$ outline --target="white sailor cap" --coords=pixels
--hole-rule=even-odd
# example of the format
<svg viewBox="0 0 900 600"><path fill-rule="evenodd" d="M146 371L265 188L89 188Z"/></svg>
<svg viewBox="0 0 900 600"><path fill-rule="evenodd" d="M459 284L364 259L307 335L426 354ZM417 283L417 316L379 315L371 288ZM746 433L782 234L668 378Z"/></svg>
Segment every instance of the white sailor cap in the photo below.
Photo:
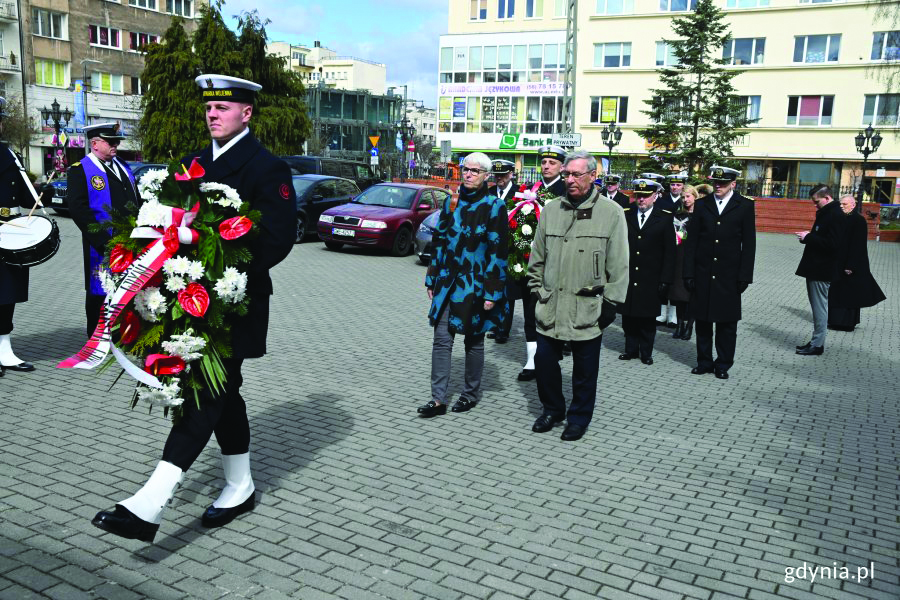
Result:
<svg viewBox="0 0 900 600"><path fill-rule="evenodd" d="M263 87L259 84L240 78L217 74L202 74L195 78L195 82L201 89L201 94L203 102L216 100L249 103L253 103L256 98L256 93Z"/></svg>

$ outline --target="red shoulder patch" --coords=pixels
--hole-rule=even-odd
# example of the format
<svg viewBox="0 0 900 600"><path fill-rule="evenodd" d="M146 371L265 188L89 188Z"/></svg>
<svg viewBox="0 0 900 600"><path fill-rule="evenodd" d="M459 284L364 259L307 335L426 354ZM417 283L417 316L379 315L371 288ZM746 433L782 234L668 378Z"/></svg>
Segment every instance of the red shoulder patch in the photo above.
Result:
<svg viewBox="0 0 900 600"><path fill-rule="evenodd" d="M285 200L289 200L289 192L290 192L289 188L287 184L282 184L279 189L279 193L281 197Z"/></svg>

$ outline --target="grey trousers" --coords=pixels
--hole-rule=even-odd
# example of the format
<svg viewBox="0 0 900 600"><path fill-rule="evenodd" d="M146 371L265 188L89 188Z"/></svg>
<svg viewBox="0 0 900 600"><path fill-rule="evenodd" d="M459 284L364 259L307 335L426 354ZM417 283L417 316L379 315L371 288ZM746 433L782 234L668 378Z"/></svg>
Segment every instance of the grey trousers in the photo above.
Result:
<svg viewBox="0 0 900 600"><path fill-rule="evenodd" d="M448 329L448 309L445 307L434 330L431 377L432 401L444 404L447 400L447 393L450 377L452 351L455 337ZM461 395L477 403L481 398L481 383L484 365L484 335L465 335L465 386Z"/></svg>
<svg viewBox="0 0 900 600"><path fill-rule="evenodd" d="M820 347L824 346L827 332L828 314L828 297L830 286L830 282L807 279L806 282L808 295L813 315L813 334L811 342L811 346L816 347Z"/></svg>

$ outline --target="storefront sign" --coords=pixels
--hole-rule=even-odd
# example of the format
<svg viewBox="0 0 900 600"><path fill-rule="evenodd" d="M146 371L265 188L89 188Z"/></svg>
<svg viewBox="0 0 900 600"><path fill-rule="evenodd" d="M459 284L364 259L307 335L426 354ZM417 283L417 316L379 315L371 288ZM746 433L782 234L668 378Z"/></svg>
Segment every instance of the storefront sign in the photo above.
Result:
<svg viewBox="0 0 900 600"><path fill-rule="evenodd" d="M543 135L512 133L504 133L501 137L498 149L505 150L512 150L522 148L536 148L547 145L555 145L563 147L577 147L581 145L581 133L569 134L553 134Z"/></svg>
<svg viewBox="0 0 900 600"><path fill-rule="evenodd" d="M563 94L564 84L560 82L517 82L515 83L469 83L453 84L447 83L439 85L439 96L458 94L481 96L558 96Z"/></svg>

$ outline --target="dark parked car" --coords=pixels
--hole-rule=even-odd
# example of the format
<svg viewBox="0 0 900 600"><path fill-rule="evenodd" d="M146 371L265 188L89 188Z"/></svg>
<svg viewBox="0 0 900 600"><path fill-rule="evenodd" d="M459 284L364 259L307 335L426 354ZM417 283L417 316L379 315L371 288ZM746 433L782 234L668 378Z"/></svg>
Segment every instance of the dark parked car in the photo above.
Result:
<svg viewBox="0 0 900 600"><path fill-rule="evenodd" d="M69 212L67 202L67 181L64 176L63 179L55 178L49 184L45 183L40 183L35 185L35 191L42 196L42 200L46 204L47 208L52 208L55 213L68 216ZM53 189L53 193L48 203L43 197L44 191L48 185Z"/></svg>
<svg viewBox="0 0 900 600"><path fill-rule="evenodd" d="M129 165L135 178L135 182L139 182L142 176L147 172L151 170L167 170L168 166L167 164L141 163L131 162Z"/></svg>
<svg viewBox="0 0 900 600"><path fill-rule="evenodd" d="M294 174L318 174L344 178L353 181L360 190L364 190L372 185L381 181L374 173L370 165L364 162L345 159L311 156L282 156L281 158L290 166Z"/></svg>
<svg viewBox="0 0 900 600"><path fill-rule="evenodd" d="M420 263L426 265L430 263L433 250L433 236L437 228L438 220L440 216L440 209L427 217L420 226L415 235L415 254L418 256Z"/></svg>
<svg viewBox="0 0 900 600"><path fill-rule="evenodd" d="M324 210L350 202L359 194L359 190L355 183L349 180L336 177L306 174L308 175L293 175L293 185L295 190L297 203L297 234L296 243L301 242L305 235L316 231L316 224L321 214Z"/></svg>
<svg viewBox="0 0 900 600"><path fill-rule="evenodd" d="M396 256L406 256L412 248L413 235L425 218L441 207L448 194L445 190L417 184L381 183L369 188L357 196L353 202L324 211L318 221L318 235L329 249L336 250L347 244L362 246L373 246L388 249Z"/></svg>

